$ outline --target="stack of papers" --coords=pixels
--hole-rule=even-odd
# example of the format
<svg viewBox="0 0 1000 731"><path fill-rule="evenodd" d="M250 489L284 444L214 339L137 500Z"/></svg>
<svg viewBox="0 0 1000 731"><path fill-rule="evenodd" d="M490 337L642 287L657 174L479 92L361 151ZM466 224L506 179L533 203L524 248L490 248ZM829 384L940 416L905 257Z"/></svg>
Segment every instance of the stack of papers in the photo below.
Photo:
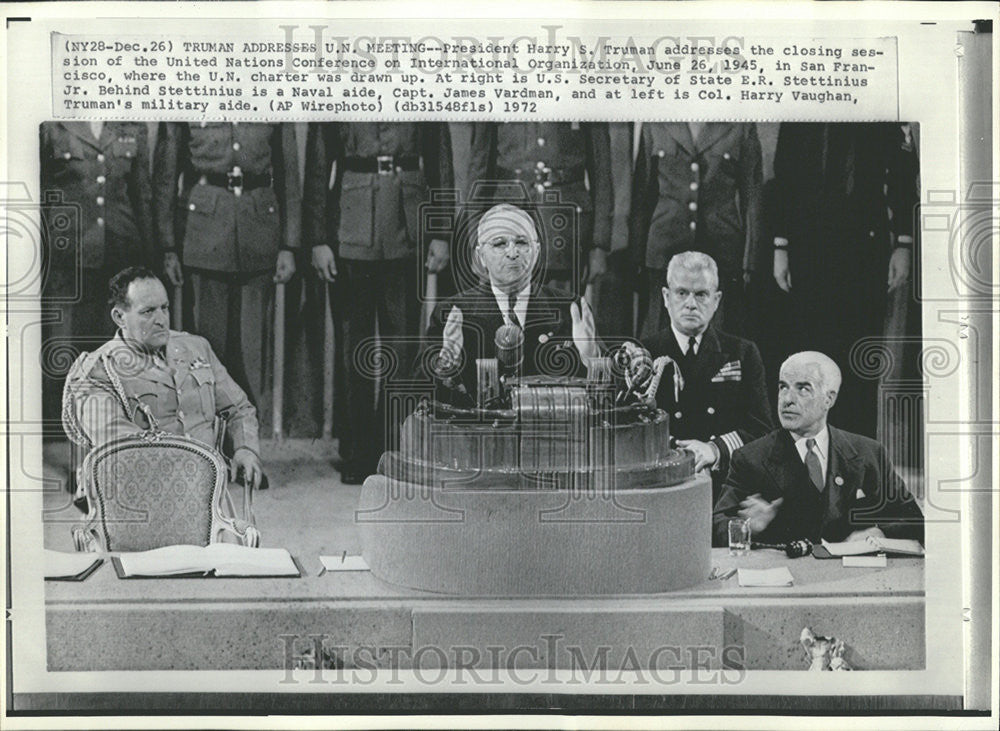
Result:
<svg viewBox="0 0 1000 731"><path fill-rule="evenodd" d="M787 567L782 567L767 569L748 569L742 568L738 569L738 579L740 587L777 587L792 586L793 578Z"/></svg>

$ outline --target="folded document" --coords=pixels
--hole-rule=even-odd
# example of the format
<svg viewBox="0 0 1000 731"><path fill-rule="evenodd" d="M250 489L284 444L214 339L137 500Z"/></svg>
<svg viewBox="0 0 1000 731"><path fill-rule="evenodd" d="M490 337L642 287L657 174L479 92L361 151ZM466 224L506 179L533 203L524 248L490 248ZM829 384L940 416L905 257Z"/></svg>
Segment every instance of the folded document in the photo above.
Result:
<svg viewBox="0 0 1000 731"><path fill-rule="evenodd" d="M924 556L924 549L918 541L910 539L893 539L882 537L869 536L865 539L856 541L833 543L822 541L822 545L833 557L885 553L919 556Z"/></svg>
<svg viewBox="0 0 1000 731"><path fill-rule="evenodd" d="M214 543L207 546L185 545L173 545L141 552L123 553L112 559L119 578L148 577L208 576L225 577L301 577L300 570L287 550L282 548L255 548L223 543Z"/></svg>
<svg viewBox="0 0 1000 731"><path fill-rule="evenodd" d="M777 587L792 586L793 578L788 568L783 566L778 568L766 569L748 569L742 568L738 569L738 579L740 587Z"/></svg>

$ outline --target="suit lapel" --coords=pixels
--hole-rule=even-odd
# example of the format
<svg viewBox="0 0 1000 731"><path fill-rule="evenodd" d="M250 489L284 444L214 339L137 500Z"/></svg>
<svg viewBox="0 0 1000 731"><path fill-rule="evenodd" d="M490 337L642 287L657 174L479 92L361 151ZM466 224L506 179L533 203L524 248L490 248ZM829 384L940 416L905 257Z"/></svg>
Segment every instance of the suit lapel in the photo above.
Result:
<svg viewBox="0 0 1000 731"><path fill-rule="evenodd" d="M695 142L691 134L689 126L685 123L668 123L664 125L664 130L669 137L673 139L676 143L690 155L695 156L697 153Z"/></svg>
<svg viewBox="0 0 1000 731"><path fill-rule="evenodd" d="M829 448L830 454L825 487L828 499L828 517L833 518L845 516L854 499L854 493L862 484L857 452L841 431L829 426L830 442Z"/></svg>
<svg viewBox="0 0 1000 731"><path fill-rule="evenodd" d="M730 125L726 123L707 123L700 132L696 145L698 152L702 153L709 149L725 137L729 131Z"/></svg>
<svg viewBox="0 0 1000 731"><path fill-rule="evenodd" d="M773 478L784 501L778 514L782 532L786 538L795 539L803 537L813 538L820 532L823 521L825 503L820 493L813 487L806 468L795 447L792 435L784 429L779 429L775 436L775 442L768 456L766 468Z"/></svg>
<svg viewBox="0 0 1000 731"><path fill-rule="evenodd" d="M95 138L89 126L89 122L63 122L63 127L80 142L96 150L102 149L99 139ZM102 128L102 137L104 136L109 127L109 123L105 122Z"/></svg>

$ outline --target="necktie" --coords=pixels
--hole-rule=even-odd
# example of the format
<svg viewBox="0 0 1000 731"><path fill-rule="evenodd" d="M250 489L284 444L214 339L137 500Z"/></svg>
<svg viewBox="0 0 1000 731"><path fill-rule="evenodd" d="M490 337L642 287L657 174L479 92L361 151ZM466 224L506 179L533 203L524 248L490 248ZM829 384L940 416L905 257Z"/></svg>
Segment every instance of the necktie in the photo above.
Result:
<svg viewBox="0 0 1000 731"><path fill-rule="evenodd" d="M689 337L687 349L684 354L684 358L683 360L685 368L683 370L687 372L689 377L696 357L696 350L695 350L697 342L695 337Z"/></svg>
<svg viewBox="0 0 1000 731"><path fill-rule="evenodd" d="M824 488L824 482L819 457L815 450L816 440L810 437L806 442L807 451L805 457L805 464L811 480L817 490L822 492Z"/></svg>
<svg viewBox="0 0 1000 731"><path fill-rule="evenodd" d="M516 294L509 296L509 303L508 318L511 324L521 328L522 326L516 313L515 309L517 301L517 295Z"/></svg>

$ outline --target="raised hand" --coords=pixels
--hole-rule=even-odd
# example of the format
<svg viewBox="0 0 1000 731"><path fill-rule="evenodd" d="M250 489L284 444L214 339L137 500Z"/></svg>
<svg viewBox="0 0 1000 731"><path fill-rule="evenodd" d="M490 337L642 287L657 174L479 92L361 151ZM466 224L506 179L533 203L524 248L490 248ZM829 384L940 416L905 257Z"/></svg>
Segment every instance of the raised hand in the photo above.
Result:
<svg viewBox="0 0 1000 731"><path fill-rule="evenodd" d="M571 303L570 310L572 322L572 338L582 360L586 363L589 358L593 358L599 356L599 350L596 340L596 331L592 312L585 299L581 299L579 306L576 302Z"/></svg>

